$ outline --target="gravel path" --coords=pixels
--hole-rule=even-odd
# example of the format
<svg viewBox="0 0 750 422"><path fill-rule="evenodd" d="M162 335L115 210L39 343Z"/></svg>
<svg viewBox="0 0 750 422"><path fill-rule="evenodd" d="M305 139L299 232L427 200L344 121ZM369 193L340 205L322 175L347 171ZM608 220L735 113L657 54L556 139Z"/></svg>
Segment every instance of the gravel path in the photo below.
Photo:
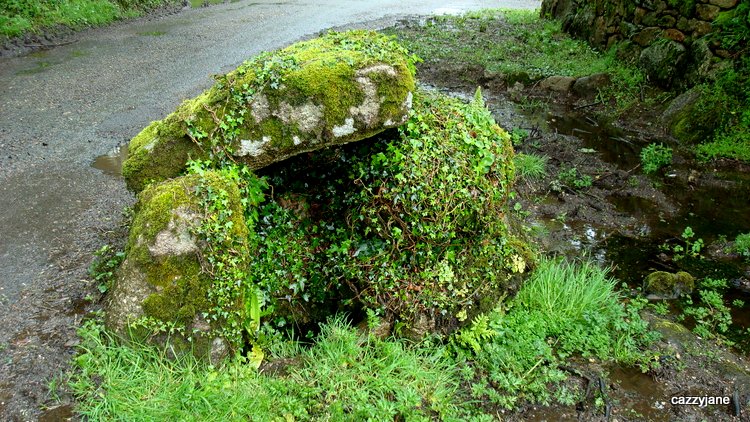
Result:
<svg viewBox="0 0 750 422"><path fill-rule="evenodd" d="M171 15L125 23L80 34L74 43L23 57L0 59L0 420L35 420L40 416L57 420L69 413L69 406L42 412L44 406L55 406L55 396L48 391L49 381L66 370L76 342L75 331L86 309L85 295L92 289L84 282L92 253L106 241L116 237L121 210L134 201L121 179L91 168L92 161L130 139L152 120L161 119L186 98L194 96L212 84L211 74L226 72L260 51L276 49L329 28L377 28L387 26L403 16L457 12L488 7L538 8L540 0L463 1L405 0L283 1L247 0L206 8L187 10Z"/></svg>

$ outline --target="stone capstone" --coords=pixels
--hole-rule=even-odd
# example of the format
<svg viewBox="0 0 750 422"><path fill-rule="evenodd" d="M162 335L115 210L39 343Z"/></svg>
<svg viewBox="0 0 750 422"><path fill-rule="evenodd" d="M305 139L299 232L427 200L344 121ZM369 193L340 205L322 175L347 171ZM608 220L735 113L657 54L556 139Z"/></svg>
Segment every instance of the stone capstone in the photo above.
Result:
<svg viewBox="0 0 750 422"><path fill-rule="evenodd" d="M167 117L148 126L130 142L128 159L123 166L123 174L129 189L138 192L148 184L177 176L184 171L188 159L216 159L223 156L246 163L251 169L257 169L301 153L368 138L388 128L399 126L406 121L415 87L413 59L405 50L388 37L369 31L351 31L343 33L331 32L319 38L295 44L274 53L263 54L247 62L228 74L218 77L215 85L197 97L186 101Z"/></svg>

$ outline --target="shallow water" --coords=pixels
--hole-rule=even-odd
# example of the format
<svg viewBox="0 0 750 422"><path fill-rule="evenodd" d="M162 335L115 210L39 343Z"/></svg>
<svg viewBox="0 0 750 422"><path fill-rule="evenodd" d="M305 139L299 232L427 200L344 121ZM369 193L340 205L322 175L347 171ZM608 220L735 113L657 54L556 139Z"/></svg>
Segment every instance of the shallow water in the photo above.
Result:
<svg viewBox="0 0 750 422"><path fill-rule="evenodd" d="M732 283L747 277L747 263L736 259L707 257L707 249L711 244L723 239L732 240L739 234L750 232L750 174L734 171L721 171L701 165L680 156L678 145L670 145L670 139L646 139L640 134L597 121L586 115L554 105L543 111L525 112L508 101L497 99L488 103L499 121L525 128L533 127L546 133L572 136L581 140L584 147L580 153L589 154L632 174L639 174L640 150L651 142L661 142L674 148L674 163L661 173L647 177L647 181L663 193L675 209L667 210L661 208L660 202L654 199L634 196L624 196L613 191L604 199L614 205L616 210L635 219L638 225L627 233L611 227L601 227L581 219L557 218L539 222L559 240L547 247L553 252L572 257L588 256L603 265L612 267L612 276L634 288L640 287L645 276L656 270L673 271L684 270L699 278L725 278ZM700 238L705 242L700 259L664 260L660 246L666 243L677 244L685 227L691 227L695 234L693 240ZM735 326L731 339L749 345L747 329L750 325L750 314L742 309L733 309ZM726 298L727 305L736 298L750 303L750 295L744 290L730 289ZM554 203L555 198L546 198Z"/></svg>

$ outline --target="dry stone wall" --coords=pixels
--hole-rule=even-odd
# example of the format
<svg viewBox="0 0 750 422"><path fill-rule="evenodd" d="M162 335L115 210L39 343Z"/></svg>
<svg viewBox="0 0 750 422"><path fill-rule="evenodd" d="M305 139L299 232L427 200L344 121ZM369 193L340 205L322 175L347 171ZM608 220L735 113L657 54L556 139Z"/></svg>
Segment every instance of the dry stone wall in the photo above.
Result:
<svg viewBox="0 0 750 422"><path fill-rule="evenodd" d="M731 52L722 49L718 42L713 42L709 36L713 30L712 23L723 13L729 12L738 5L738 0L543 0L542 15L562 20L564 30L574 35L587 40L595 47L606 49L616 46L623 57L639 62L655 83L668 87L677 82L689 85L711 77L721 65L722 59L731 57Z"/></svg>

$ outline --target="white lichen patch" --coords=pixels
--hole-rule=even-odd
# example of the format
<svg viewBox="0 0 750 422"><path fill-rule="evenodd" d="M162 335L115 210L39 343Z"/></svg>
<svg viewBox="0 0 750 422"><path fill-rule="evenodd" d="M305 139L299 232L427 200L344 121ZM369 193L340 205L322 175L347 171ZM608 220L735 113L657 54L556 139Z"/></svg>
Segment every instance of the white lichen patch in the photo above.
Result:
<svg viewBox="0 0 750 422"><path fill-rule="evenodd" d="M384 73L393 77L397 76L396 70L391 66L383 64L376 65L361 69L357 71L355 80L360 86L364 94L364 100L360 105L350 107L349 111L352 116L358 120L362 121L366 127L372 127L378 123L378 117L381 103L385 100L377 96L377 85L367 76L373 73Z"/></svg>
<svg viewBox="0 0 750 422"><path fill-rule="evenodd" d="M402 106L403 109L408 112L412 107L413 103L413 95L411 91L409 91L405 100Z"/></svg>
<svg viewBox="0 0 750 422"><path fill-rule="evenodd" d="M198 251L198 247L195 239L191 233L191 229L200 217L196 214L183 207L173 210L173 218L169 222L166 229L158 233L155 238L153 244L148 246L149 251L153 257L170 256L179 256L194 253Z"/></svg>
<svg viewBox="0 0 750 422"><path fill-rule="evenodd" d="M395 77L397 76L397 73L393 66L388 65L384 64L378 64L376 65L370 66L366 68L361 69L356 72L357 76L363 75L367 75L371 73L385 73L390 76Z"/></svg>
<svg viewBox="0 0 750 422"><path fill-rule="evenodd" d="M153 138L150 142L143 146L142 149L148 152L152 151L154 147L158 141L158 138Z"/></svg>
<svg viewBox="0 0 750 422"><path fill-rule="evenodd" d="M279 106L278 110L273 113L276 116L285 124L296 124L300 131L310 133L314 132L321 126L321 122L324 116L323 107L309 102L300 106L295 107L283 101Z"/></svg>
<svg viewBox="0 0 750 422"><path fill-rule="evenodd" d="M295 136L297 135L293 136L293 144L296 146L302 143L301 139L297 136Z"/></svg>
<svg viewBox="0 0 750 422"><path fill-rule="evenodd" d="M270 112L268 100L266 96L262 94L257 94L259 95L254 96L253 100L250 105L250 112L256 123L260 123L261 122L270 116Z"/></svg>
<svg viewBox="0 0 750 422"><path fill-rule="evenodd" d="M346 118L343 125L335 126L332 129L333 136L337 138L349 135L353 133L357 130L354 126L354 118Z"/></svg>
<svg viewBox="0 0 750 422"><path fill-rule="evenodd" d="M269 136L263 136L262 140L241 140L239 149L235 155L240 156L245 156L249 155L255 157L256 157L264 153L266 145L270 143L271 139Z"/></svg>

